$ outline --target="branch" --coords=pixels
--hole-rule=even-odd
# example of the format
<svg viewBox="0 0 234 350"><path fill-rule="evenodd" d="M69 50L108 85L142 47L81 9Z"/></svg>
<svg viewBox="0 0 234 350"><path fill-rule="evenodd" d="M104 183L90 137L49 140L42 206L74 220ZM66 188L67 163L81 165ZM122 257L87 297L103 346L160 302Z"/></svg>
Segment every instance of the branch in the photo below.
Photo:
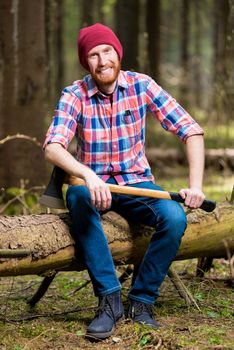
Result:
<svg viewBox="0 0 234 350"><path fill-rule="evenodd" d="M5 138L1 140L0 141L0 145L1 145L9 141L16 139L22 139L26 140L31 141L36 144L36 145L40 147L42 146L40 142L34 137L31 137L27 135L17 133L16 135L10 135Z"/></svg>
<svg viewBox="0 0 234 350"><path fill-rule="evenodd" d="M234 283L234 254L232 257L231 253L228 240L226 239L224 239L223 242L224 245L227 253L227 257L229 261L230 273L230 277L231 283Z"/></svg>
<svg viewBox="0 0 234 350"><path fill-rule="evenodd" d="M80 308L80 307L65 311L58 312L52 313L33 314L28 315L17 318L16 317L10 318L4 316L0 316L0 321L6 323L15 323L24 321L28 321L33 320L39 318L45 318L63 315L66 315L70 313L83 312L81 311L93 310L97 307L95 306L89 306L91 307Z"/></svg>

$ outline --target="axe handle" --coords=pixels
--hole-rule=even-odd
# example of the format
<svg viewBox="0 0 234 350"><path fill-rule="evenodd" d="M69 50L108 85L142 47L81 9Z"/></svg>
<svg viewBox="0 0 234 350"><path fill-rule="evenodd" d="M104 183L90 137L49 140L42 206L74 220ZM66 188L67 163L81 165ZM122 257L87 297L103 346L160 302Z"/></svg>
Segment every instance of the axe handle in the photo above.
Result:
<svg viewBox="0 0 234 350"><path fill-rule="evenodd" d="M146 197L150 197L159 199L167 199L176 201L182 203L184 203L184 199L177 193L164 191L154 190L142 188L137 188L129 186L122 186L118 185L108 184L108 186L110 190L110 192L118 194L131 195ZM216 202L209 200L204 200L200 208L208 212L210 212L214 210L216 206ZM84 180L74 176L68 176L70 177L66 178L65 183L67 183L71 185L86 185L85 181Z"/></svg>

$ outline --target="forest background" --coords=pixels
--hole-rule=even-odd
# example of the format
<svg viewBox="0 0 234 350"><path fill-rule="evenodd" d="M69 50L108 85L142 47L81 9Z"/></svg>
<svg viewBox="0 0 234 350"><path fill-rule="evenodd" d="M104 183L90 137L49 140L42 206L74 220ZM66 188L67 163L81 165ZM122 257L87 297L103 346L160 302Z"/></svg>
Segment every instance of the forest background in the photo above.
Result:
<svg viewBox="0 0 234 350"><path fill-rule="evenodd" d="M150 75L167 91L180 102L200 124L205 131L206 159L204 190L207 197L222 202L230 198L234 181L234 22L234 0L0 0L0 216L17 214L20 222L21 214L43 213L46 209L38 205L38 200L49 178L51 167L44 160L42 144L62 89L87 74L78 63L77 48L77 35L80 28L98 22L109 25L120 38L124 49L122 68L142 72ZM159 332L143 330L127 322L117 329L115 336L100 344L90 344L84 337L86 328L93 316L96 304L87 271L59 273L46 294L36 307L29 309L27 303L43 281L43 276L0 277L0 349L6 350L89 349L151 349L174 350L178 349L195 350L232 350L234 345L233 330L233 296L231 275L234 271L227 259L216 259L210 262L210 269L202 279L196 277L197 259L187 261L172 263L188 288L199 307L189 306L180 298L169 280L163 284L156 312L161 327ZM149 116L147 126L147 153L158 181L166 190L177 191L186 185L187 169L183 145L177 138L165 132L155 120ZM130 282L128 279L122 287L125 300ZM120 275L125 267L119 267L117 271Z"/></svg>
<svg viewBox="0 0 234 350"><path fill-rule="evenodd" d="M230 0L127 0L39 0L0 0L0 140L19 133L36 139L39 143L43 143L45 133L53 115L53 111L60 96L62 88L83 77L86 73L78 63L77 50L77 35L80 28L97 22L109 25L118 35L124 47L123 69L136 70L150 75L186 108L205 130L206 148L233 148L234 130L234 71L233 67L234 47L234 2ZM27 180L30 185L42 185L48 180L48 173L41 148L37 144L18 138L0 145L0 187L20 186L20 180ZM147 129L147 146L163 149L172 148L183 152L181 143L174 137L165 133L159 124L150 117Z"/></svg>

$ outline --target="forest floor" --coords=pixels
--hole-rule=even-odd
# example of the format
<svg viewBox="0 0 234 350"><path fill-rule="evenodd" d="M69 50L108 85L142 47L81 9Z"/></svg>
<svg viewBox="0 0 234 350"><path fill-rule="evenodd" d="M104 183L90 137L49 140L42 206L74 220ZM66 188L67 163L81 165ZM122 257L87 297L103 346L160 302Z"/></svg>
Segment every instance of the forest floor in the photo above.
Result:
<svg viewBox="0 0 234 350"><path fill-rule="evenodd" d="M58 274L45 295L33 309L28 308L27 300L35 293L43 278L42 276L24 276L0 278L0 350L47 350L106 349L121 350L125 349L196 350L234 350L234 295L230 280L230 270L229 261L222 259L215 259L211 270L201 279L196 276L196 269L197 259L172 263L173 267L179 274L182 280L193 296L199 308L194 305L187 306L185 301L178 294L169 278L165 280L161 288L161 294L155 306L155 317L161 326L159 330L153 330L145 327L132 324L130 320L126 319L118 325L113 336L102 342L91 342L85 338L86 328L94 316L97 301L93 294L91 283L77 291L89 278L87 272L64 272ZM230 198L234 179L233 174L210 174L205 177L204 190L208 198L220 201ZM181 168L181 178L167 177L160 183L165 189L174 191L184 186L184 170ZM127 293L131 282L129 278L123 285L123 299L127 309ZM123 266L117 270L121 273Z"/></svg>
<svg viewBox="0 0 234 350"><path fill-rule="evenodd" d="M225 259L214 260L212 270L202 278L195 277L196 265L196 259L187 261L173 263L175 268L198 304L200 311L194 306L187 306L184 300L179 295L171 281L167 278L161 288L161 294L155 306L155 316L161 325L160 329L155 331L143 326L134 325L128 318L119 324L113 336L101 342L91 342L85 338L85 330L95 313L96 300L93 296L91 284L77 291L80 286L89 279L86 272L67 272L59 273L45 295L34 309L30 309L26 302L35 293L43 277L33 276L23 276L4 278L0 278L0 350L43 350L54 349L58 350L93 349L103 350L108 349L118 350L127 349L149 349L174 350L179 349L202 350L234 350L234 299L233 290L229 284L230 280L229 264ZM123 299L127 308L127 293L130 283L130 279L123 284Z"/></svg>

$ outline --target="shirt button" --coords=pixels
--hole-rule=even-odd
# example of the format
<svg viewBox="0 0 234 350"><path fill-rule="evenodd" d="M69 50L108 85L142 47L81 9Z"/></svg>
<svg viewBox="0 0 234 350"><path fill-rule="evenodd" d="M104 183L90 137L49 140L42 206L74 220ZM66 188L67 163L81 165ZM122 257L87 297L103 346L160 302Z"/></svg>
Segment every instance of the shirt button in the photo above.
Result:
<svg viewBox="0 0 234 350"><path fill-rule="evenodd" d="M116 149L117 147L117 145L113 145L113 148Z"/></svg>

